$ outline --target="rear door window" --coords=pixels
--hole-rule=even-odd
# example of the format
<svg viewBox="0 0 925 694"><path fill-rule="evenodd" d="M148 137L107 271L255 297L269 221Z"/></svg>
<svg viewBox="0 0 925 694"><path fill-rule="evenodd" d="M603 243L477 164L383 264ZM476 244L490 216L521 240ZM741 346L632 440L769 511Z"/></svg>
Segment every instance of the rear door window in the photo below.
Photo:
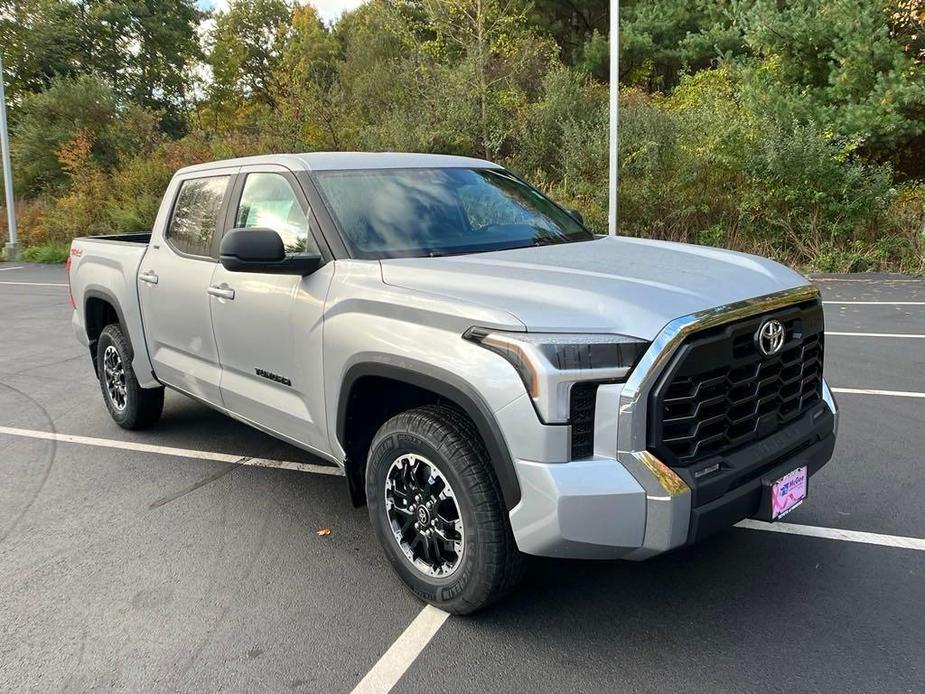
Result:
<svg viewBox="0 0 925 694"><path fill-rule="evenodd" d="M182 253L195 256L213 257L212 245L222 204L228 186L229 176L214 176L187 180L183 182L177 196L172 215L165 237L172 247Z"/></svg>

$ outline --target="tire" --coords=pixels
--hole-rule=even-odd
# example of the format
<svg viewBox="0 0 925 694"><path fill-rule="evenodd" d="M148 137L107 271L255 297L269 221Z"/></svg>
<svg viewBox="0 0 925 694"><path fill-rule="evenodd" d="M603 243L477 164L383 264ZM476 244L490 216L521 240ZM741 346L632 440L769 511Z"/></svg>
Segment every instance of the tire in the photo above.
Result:
<svg viewBox="0 0 925 694"><path fill-rule="evenodd" d="M468 614L498 600L513 588L524 573L526 557L517 550L497 480L491 468L488 453L473 423L460 411L446 406L427 406L405 412L388 420L376 433L369 450L366 475L367 501L372 525L394 570L419 598L451 614ZM424 522L424 534L407 525L410 517L413 523ZM423 514L420 507L436 500L436 504ZM447 523L457 516L462 525ZM430 488L419 480L432 480Z"/></svg>
<svg viewBox="0 0 925 694"><path fill-rule="evenodd" d="M157 422L162 412L164 399L164 388L141 388L131 366L133 353L130 343L118 324L110 324L104 328L97 343L97 371L104 401L113 420L123 428L133 430L145 428Z"/></svg>

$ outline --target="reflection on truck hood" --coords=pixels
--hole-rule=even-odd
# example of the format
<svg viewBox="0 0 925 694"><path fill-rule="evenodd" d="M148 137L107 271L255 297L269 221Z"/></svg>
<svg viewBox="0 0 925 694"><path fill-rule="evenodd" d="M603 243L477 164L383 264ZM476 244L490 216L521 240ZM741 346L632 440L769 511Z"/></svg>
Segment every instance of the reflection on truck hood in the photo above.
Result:
<svg viewBox="0 0 925 694"><path fill-rule="evenodd" d="M740 253L691 245L612 236L592 241L440 258L393 259L382 261L383 279L387 284L433 293L506 311L521 320L529 331L613 332L651 340L668 321L683 315L807 284L804 277L772 261Z"/></svg>

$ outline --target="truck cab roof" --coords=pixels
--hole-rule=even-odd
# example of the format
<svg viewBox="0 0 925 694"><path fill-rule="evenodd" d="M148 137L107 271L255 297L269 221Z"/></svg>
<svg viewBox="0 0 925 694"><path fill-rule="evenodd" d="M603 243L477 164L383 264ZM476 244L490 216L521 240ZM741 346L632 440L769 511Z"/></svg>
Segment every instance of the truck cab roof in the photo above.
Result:
<svg viewBox="0 0 925 694"><path fill-rule="evenodd" d="M269 164L281 165L295 171L305 170L312 171L424 168L458 168L499 169L499 165L486 160L461 156L421 153L367 152L312 152L285 154L263 155L216 161L189 166L179 170L177 174L188 174L217 168Z"/></svg>

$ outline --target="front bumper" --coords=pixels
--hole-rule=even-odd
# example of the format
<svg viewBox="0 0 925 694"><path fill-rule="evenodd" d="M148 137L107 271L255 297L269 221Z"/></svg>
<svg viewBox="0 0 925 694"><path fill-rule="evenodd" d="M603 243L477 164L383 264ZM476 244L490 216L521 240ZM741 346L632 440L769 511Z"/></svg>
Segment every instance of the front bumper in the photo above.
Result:
<svg viewBox="0 0 925 694"><path fill-rule="evenodd" d="M596 406L595 457L566 463L514 460L522 491L521 501L509 514L519 550L533 555L576 558L625 558L639 561L694 541L756 513L761 499L761 478L779 470L807 465L811 476L831 458L838 425L838 410L828 385L823 383L823 404L777 433L730 456L723 470L698 482L682 469L672 470L646 449L646 418L647 396L655 379L689 332L800 301L816 291L810 288L802 288L672 321L658 336L626 384L599 386Z"/></svg>
<svg viewBox="0 0 925 694"><path fill-rule="evenodd" d="M701 485L691 479L692 499L691 517L686 542L691 544L758 513L764 491L762 480L766 478L776 480L798 467L806 466L811 477L831 459L835 444L834 423L835 416L824 404L819 411L810 413L787 428L749 448L727 458L728 468L707 477Z"/></svg>

